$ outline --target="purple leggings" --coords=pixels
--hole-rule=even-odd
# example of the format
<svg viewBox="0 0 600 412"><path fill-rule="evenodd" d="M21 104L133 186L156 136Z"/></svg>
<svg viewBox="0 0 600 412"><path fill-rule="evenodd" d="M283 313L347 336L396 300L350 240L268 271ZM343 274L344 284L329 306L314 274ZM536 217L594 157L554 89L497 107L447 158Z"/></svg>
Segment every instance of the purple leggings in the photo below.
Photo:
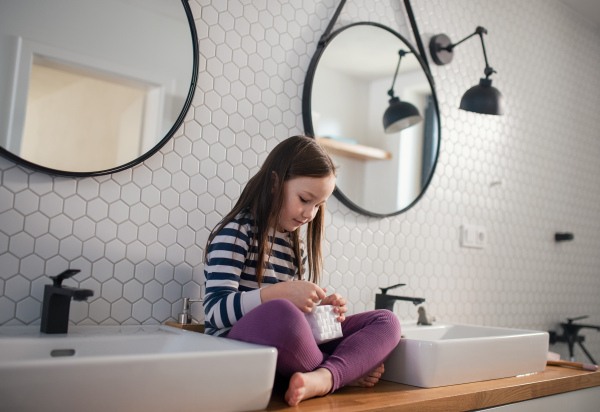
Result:
<svg viewBox="0 0 600 412"><path fill-rule="evenodd" d="M379 367L400 341L400 324L395 315L387 310L376 310L347 316L342 325L343 337L323 344L317 345L303 312L286 299L276 299L262 304L243 316L232 328L227 336L232 339L275 347L278 351L277 372L281 375L289 377L296 372L309 372L319 368L327 368L333 376L333 386L331 392L352 382Z"/></svg>

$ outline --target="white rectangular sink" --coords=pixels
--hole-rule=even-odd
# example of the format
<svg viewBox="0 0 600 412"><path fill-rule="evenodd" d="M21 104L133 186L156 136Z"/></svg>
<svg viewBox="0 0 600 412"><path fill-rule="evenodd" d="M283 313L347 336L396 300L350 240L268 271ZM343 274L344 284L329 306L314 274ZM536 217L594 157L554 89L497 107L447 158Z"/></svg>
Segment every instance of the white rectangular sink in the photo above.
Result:
<svg viewBox="0 0 600 412"><path fill-rule="evenodd" d="M457 324L436 324L428 326L417 326L414 322L405 325L402 321L402 338L385 363L385 372L382 379L399 383L428 388L501 378L538 372L545 370L549 341L548 332Z"/></svg>
<svg viewBox="0 0 600 412"><path fill-rule="evenodd" d="M269 401L274 379L277 352L275 348L245 343L164 326L70 326L68 334L48 335L39 332L39 326L2 326L0 332L0 410L13 411L115 411L119 410L140 411L175 411L192 410L215 411L247 411L265 409Z"/></svg>

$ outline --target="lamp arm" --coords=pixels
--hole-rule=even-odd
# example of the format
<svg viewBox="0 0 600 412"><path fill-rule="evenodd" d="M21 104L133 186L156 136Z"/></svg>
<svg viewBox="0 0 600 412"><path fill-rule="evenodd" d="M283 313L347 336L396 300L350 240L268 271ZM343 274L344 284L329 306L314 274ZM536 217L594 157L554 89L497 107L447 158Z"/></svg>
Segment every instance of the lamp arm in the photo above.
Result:
<svg viewBox="0 0 600 412"><path fill-rule="evenodd" d="M492 74L496 72L489 64L488 61L483 37L483 33L480 32L479 35L481 40L482 48L486 66L484 70L484 74L486 75L486 80ZM487 33L487 31L484 32Z"/></svg>
<svg viewBox="0 0 600 412"><path fill-rule="evenodd" d="M497 72L493 68L489 66L488 60L483 37L484 34L487 34L487 30L482 26L478 26L474 32L461 40L455 43L451 44L444 48L441 48L441 50L446 50L452 52L453 48L457 46L475 35L479 35L481 41L484 58L486 66L484 70L484 73L488 79L491 74Z"/></svg>
<svg viewBox="0 0 600 412"><path fill-rule="evenodd" d="M392 98L394 98L394 87L396 79L398 74L401 61L402 57L407 54L412 53L413 52L407 51L400 49L398 53L399 53L399 57L397 65L393 79L391 87L388 91L388 95Z"/></svg>
<svg viewBox="0 0 600 412"><path fill-rule="evenodd" d="M476 31L459 41L450 45L449 44L446 48L442 48L442 50L452 51L455 46L457 46L465 41L469 39L475 35L479 33L478 32L476 29ZM477 29L478 29L483 27L479 27Z"/></svg>

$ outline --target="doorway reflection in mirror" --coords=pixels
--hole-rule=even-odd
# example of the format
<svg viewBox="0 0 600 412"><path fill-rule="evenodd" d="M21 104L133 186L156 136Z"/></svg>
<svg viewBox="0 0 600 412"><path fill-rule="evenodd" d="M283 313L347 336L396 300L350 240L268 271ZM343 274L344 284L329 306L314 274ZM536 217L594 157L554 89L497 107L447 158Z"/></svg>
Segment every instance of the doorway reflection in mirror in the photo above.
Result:
<svg viewBox="0 0 600 412"><path fill-rule="evenodd" d="M103 75L71 66L47 62L42 59L34 59L30 78L24 129L20 154L29 161L55 169L76 171L103 170L124 163L141 155L143 149L144 133L151 146L155 143L155 128L144 128L145 118L158 119L158 114L154 109L157 105L147 104L150 86L112 76Z"/></svg>

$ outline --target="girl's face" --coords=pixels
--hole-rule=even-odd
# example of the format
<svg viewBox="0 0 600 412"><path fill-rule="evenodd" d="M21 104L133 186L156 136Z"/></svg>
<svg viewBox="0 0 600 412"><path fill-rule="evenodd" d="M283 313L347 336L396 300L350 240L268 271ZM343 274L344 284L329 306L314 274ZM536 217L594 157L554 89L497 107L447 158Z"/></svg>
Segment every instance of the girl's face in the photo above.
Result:
<svg viewBox="0 0 600 412"><path fill-rule="evenodd" d="M284 197L283 207L280 218L278 230L293 231L300 227L300 226L313 220L319 209L326 201L332 193L335 188L336 177L332 174L328 176L319 178L311 177L297 177L285 181L283 189Z"/></svg>

